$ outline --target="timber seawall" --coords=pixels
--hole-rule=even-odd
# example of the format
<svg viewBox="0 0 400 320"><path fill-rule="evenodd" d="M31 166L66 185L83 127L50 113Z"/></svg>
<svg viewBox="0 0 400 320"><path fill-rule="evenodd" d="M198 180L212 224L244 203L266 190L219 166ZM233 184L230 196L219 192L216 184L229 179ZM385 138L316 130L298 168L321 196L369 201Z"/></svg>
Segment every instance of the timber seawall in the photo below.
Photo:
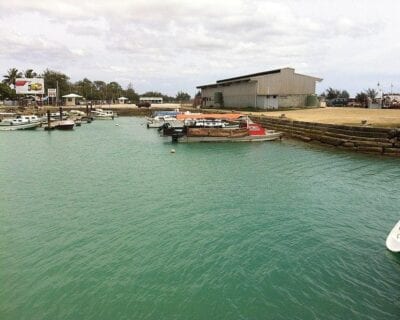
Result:
<svg viewBox="0 0 400 320"><path fill-rule="evenodd" d="M357 152L379 154L400 157L400 129L371 127L365 126L356 126L338 125L317 123L297 121L286 119L263 116L250 116L252 120L262 125L266 128L283 132L286 137L297 139L307 142L319 143L339 148Z"/></svg>

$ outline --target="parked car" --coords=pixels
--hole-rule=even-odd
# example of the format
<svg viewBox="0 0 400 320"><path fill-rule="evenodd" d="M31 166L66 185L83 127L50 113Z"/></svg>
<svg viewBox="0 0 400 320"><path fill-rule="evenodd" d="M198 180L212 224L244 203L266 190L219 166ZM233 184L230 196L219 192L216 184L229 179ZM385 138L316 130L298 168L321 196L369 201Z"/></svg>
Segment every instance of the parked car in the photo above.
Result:
<svg viewBox="0 0 400 320"><path fill-rule="evenodd" d="M152 105L148 102L138 102L140 103L136 103L136 106L139 108L146 107L144 108L148 108Z"/></svg>
<svg viewBox="0 0 400 320"><path fill-rule="evenodd" d="M346 98L337 98L329 100L327 102L328 107L329 106L347 106L348 102L348 99Z"/></svg>

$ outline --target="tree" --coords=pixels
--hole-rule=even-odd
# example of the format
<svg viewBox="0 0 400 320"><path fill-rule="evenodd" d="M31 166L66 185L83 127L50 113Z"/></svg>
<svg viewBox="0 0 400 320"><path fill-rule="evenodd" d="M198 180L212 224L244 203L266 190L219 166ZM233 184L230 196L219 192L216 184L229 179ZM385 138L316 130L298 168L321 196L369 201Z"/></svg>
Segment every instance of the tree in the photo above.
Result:
<svg viewBox="0 0 400 320"><path fill-rule="evenodd" d="M344 98L349 99L350 97L350 93L349 95L348 91L344 90L340 93L339 98Z"/></svg>
<svg viewBox="0 0 400 320"><path fill-rule="evenodd" d="M106 92L107 86L106 82L98 80L97 80L93 82L93 83L95 87L95 94L96 100L106 100Z"/></svg>
<svg viewBox="0 0 400 320"><path fill-rule="evenodd" d="M74 82L74 87L77 92L84 97L89 100L93 100L95 99L96 91L96 87L89 79L85 78L84 79L75 83Z"/></svg>
<svg viewBox="0 0 400 320"><path fill-rule="evenodd" d="M360 92L358 93L357 93L355 97L356 101L360 103L365 106L367 105L368 95L364 92Z"/></svg>
<svg viewBox="0 0 400 320"><path fill-rule="evenodd" d="M32 70L34 69L27 69L24 74L25 78L33 78L37 76L37 73Z"/></svg>
<svg viewBox="0 0 400 320"><path fill-rule="evenodd" d="M369 98L374 99L375 99L378 94L378 92L374 89L368 88L370 89L367 89L365 93Z"/></svg>
<svg viewBox="0 0 400 320"><path fill-rule="evenodd" d="M154 91L150 91L146 92L140 96L153 97L163 97L164 95L162 93Z"/></svg>
<svg viewBox="0 0 400 320"><path fill-rule="evenodd" d="M116 82L111 82L106 86L107 98L109 100L114 100L121 96L121 94L123 90L121 86Z"/></svg>
<svg viewBox="0 0 400 320"><path fill-rule="evenodd" d="M15 99L16 97L16 95L15 90L11 89L10 85L9 85L5 83L0 83L0 100L11 99Z"/></svg>
<svg viewBox="0 0 400 320"><path fill-rule="evenodd" d="M128 98L129 101L134 102L138 102L139 100L139 95L137 94L133 88L133 87L132 83L129 83L124 95Z"/></svg>
<svg viewBox="0 0 400 320"><path fill-rule="evenodd" d="M181 101L185 102L190 100L191 98L191 96L189 94L182 91L179 91L176 96L176 101Z"/></svg>
<svg viewBox="0 0 400 320"><path fill-rule="evenodd" d="M330 88L327 89L321 96L326 98L328 100L336 99L337 98L343 98L348 99L350 96L348 92L349 91L343 90L334 89L330 87Z"/></svg>
<svg viewBox="0 0 400 320"><path fill-rule="evenodd" d="M22 77L22 73L20 72L15 68L10 68L12 69L9 69L7 74L2 77L4 77L3 82L9 85L13 85L15 88L15 85L16 79Z"/></svg>
<svg viewBox="0 0 400 320"><path fill-rule="evenodd" d="M43 73L44 82L45 86L45 91L47 94L47 89L50 88L57 88L57 81L58 83L58 90L59 88L58 96L59 98L71 92L69 92L71 89L71 85L69 81L69 77L66 75L60 72L51 70L50 69L46 69Z"/></svg>
<svg viewBox="0 0 400 320"><path fill-rule="evenodd" d="M330 87L326 90L326 98L329 100L337 98L340 96L341 92L340 90L334 89Z"/></svg>

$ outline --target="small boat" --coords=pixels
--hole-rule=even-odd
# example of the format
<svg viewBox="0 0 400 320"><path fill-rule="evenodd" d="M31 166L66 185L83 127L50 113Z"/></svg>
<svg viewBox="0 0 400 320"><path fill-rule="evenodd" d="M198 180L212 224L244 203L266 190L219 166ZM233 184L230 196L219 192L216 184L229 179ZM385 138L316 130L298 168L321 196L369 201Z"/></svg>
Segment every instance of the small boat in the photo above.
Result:
<svg viewBox="0 0 400 320"><path fill-rule="evenodd" d="M59 130L72 130L75 125L75 122L72 120L63 120L55 123L54 127Z"/></svg>
<svg viewBox="0 0 400 320"><path fill-rule="evenodd" d="M97 110L92 111L92 115L94 119L99 120L114 120L114 118L118 115L111 110L95 109Z"/></svg>
<svg viewBox="0 0 400 320"><path fill-rule="evenodd" d="M60 112L52 112L54 113L50 113L50 116L51 120L55 121L60 120ZM69 115L69 113L65 111L62 111L62 120L64 120L68 119Z"/></svg>
<svg viewBox="0 0 400 320"><path fill-rule="evenodd" d="M40 126L41 126L41 119L34 115L19 115L14 118L0 119L0 131L13 131L18 130L35 129Z"/></svg>
<svg viewBox="0 0 400 320"><path fill-rule="evenodd" d="M83 117L81 116L86 116L86 113L82 111L78 110L70 110L69 113L75 116L79 116Z"/></svg>
<svg viewBox="0 0 400 320"><path fill-rule="evenodd" d="M272 130L267 130L260 125L252 123L244 127L234 128L187 128L182 132L176 132L172 134L172 142L243 142L252 142L271 141L281 139L283 133Z"/></svg>
<svg viewBox="0 0 400 320"><path fill-rule="evenodd" d="M172 142L251 142L271 141L281 139L283 133L272 130L267 130L260 125L252 122L247 116L240 114L201 114L189 116L183 115L178 115L176 119L182 119L186 125L185 126L183 132L177 131L172 134Z"/></svg>
<svg viewBox="0 0 400 320"><path fill-rule="evenodd" d="M400 219L389 234L386 240L386 245L387 249L393 252L400 252Z"/></svg>
<svg viewBox="0 0 400 320"><path fill-rule="evenodd" d="M147 128L159 128L164 124L170 121L175 121L177 120L176 117L168 115L164 115L166 116L156 116L153 118L147 118Z"/></svg>

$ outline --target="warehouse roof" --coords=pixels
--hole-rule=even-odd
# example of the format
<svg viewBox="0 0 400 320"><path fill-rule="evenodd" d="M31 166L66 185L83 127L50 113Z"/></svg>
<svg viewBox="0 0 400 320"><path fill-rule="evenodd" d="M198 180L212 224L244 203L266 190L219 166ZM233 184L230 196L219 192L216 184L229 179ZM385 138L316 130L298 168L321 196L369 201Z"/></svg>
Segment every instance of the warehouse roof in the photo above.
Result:
<svg viewBox="0 0 400 320"><path fill-rule="evenodd" d="M215 82L220 83L225 82L229 81L229 82L237 80L241 80L241 79L253 77L266 75L271 74L281 73L281 69L275 69L277 70L266 71L252 74L235 77L221 80L218 80Z"/></svg>
<svg viewBox="0 0 400 320"><path fill-rule="evenodd" d="M240 76L215 81L217 83L198 86L197 87L198 89L207 88L217 87L228 84L232 83L243 82L249 82L252 77L264 76L265 75L276 74L281 73L282 69L277 69L273 70L256 73ZM313 78L317 81L322 81L322 79L317 77L307 76L308 77ZM294 69L290 68L283 68L286 69L292 69L294 73ZM305 76L307 75L302 75Z"/></svg>

